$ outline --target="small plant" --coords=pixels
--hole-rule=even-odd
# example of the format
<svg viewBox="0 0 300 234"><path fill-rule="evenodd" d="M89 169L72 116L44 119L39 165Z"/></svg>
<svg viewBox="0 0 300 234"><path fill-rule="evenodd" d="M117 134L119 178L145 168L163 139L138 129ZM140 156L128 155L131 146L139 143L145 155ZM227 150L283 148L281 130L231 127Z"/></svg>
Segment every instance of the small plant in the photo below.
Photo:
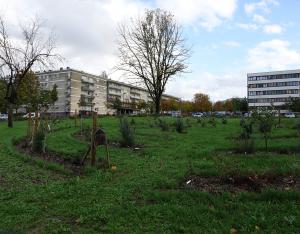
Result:
<svg viewBox="0 0 300 234"><path fill-rule="evenodd" d="M123 146L127 146L132 147L135 143L134 131L130 125L127 118L127 117L121 117L120 120L120 131L122 139L121 141L121 145Z"/></svg>
<svg viewBox="0 0 300 234"><path fill-rule="evenodd" d="M161 129L163 131L168 131L169 130L169 126L167 122L167 121L164 120L160 118L158 118L158 125Z"/></svg>
<svg viewBox="0 0 300 234"><path fill-rule="evenodd" d="M274 114L272 111L265 109L259 113L255 112L253 116L254 120L258 123L258 129L262 136L263 136L265 142L265 146L266 152L268 149L268 140L270 137L274 123L275 117L274 118Z"/></svg>
<svg viewBox="0 0 300 234"><path fill-rule="evenodd" d="M300 122L296 123L293 127L293 129L295 129L299 135L300 133Z"/></svg>
<svg viewBox="0 0 300 234"><path fill-rule="evenodd" d="M211 117L208 122L210 124L211 124L212 127L216 127L216 119L213 117Z"/></svg>
<svg viewBox="0 0 300 234"><path fill-rule="evenodd" d="M133 126L137 123L135 121L132 117L130 124Z"/></svg>
<svg viewBox="0 0 300 234"><path fill-rule="evenodd" d="M222 124L226 125L227 123L227 119L226 118L222 118Z"/></svg>
<svg viewBox="0 0 300 234"><path fill-rule="evenodd" d="M202 124L202 119L200 118L197 119L197 124Z"/></svg>
<svg viewBox="0 0 300 234"><path fill-rule="evenodd" d="M203 120L201 123L201 127L204 127L202 128L206 127L206 122Z"/></svg>
<svg viewBox="0 0 300 234"><path fill-rule="evenodd" d="M252 136L252 124L254 124L250 121L246 121L243 119L242 119L240 124L241 128L241 133L235 139L235 141L236 151L240 153L253 153L254 151L254 139Z"/></svg>
<svg viewBox="0 0 300 234"><path fill-rule="evenodd" d="M181 117L178 117L174 124L175 126L176 131L179 133L184 133L186 129L186 128L183 121Z"/></svg>
<svg viewBox="0 0 300 234"><path fill-rule="evenodd" d="M81 136L84 136L84 138L86 141L90 141L91 139L92 129L90 125L83 125L82 128L81 132Z"/></svg>

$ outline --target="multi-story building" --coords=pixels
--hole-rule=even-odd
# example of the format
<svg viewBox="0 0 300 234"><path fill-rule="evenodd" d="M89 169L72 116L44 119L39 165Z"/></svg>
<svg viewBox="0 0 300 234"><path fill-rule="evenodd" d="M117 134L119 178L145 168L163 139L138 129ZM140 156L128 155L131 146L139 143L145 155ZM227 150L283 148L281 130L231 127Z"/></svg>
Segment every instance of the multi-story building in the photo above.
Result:
<svg viewBox="0 0 300 234"><path fill-rule="evenodd" d="M42 88L47 89L51 89L56 83L58 94L58 100L50 111L50 112L55 113L61 115L72 115L76 112L83 111L96 111L100 114L106 114L107 83L106 78L99 76L94 75L67 67L66 69L60 68L59 70L38 72L36 73L39 79Z"/></svg>
<svg viewBox="0 0 300 234"><path fill-rule="evenodd" d="M282 112L287 112L284 107L287 102L292 98L300 97L300 70L288 70L286 71L267 72L259 73L253 73L247 74L248 101L249 107L263 107L278 106L282 107Z"/></svg>
<svg viewBox="0 0 300 234"><path fill-rule="evenodd" d="M117 110L113 108L113 103L117 98L120 103L120 110L124 113L138 112L138 103L143 102L148 103L152 101L151 97L148 91L145 89L124 83L109 79L104 75L99 76L80 71L68 67L65 69L61 68L58 70L51 70L36 73L39 79L41 86L45 89L51 89L56 83L58 94L58 100L53 107L49 111L58 115L74 115L75 112L85 112L96 111L97 113L102 115L107 114L114 114ZM168 95L163 95L164 100L165 99L173 98L179 100L178 98Z"/></svg>

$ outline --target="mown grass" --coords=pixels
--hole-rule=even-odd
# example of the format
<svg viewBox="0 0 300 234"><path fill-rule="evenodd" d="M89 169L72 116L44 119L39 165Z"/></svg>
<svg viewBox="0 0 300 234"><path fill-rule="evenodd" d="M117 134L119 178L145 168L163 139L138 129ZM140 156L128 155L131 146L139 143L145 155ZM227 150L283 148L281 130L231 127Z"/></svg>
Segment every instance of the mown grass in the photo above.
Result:
<svg viewBox="0 0 300 234"><path fill-rule="evenodd" d="M269 188L257 193L246 192L213 194L190 189L180 189L179 185L190 172L206 176L220 176L234 174L259 174L270 173L280 175L286 174L299 176L300 168L300 153L291 153L299 147L300 139L292 128L297 120L282 120L284 128L274 129L269 144L271 152L264 152L264 143L259 134L255 132L257 154L249 155L230 154L235 145L232 139L239 131L239 119L230 119L227 124L222 124L219 119L215 128L207 124L205 128L195 120L190 118L186 133L181 134L176 132L173 126L167 131L161 131L153 117L134 117L134 125L137 143L142 146L140 150L110 147L111 163L117 166L117 172L91 169L82 177L68 175L61 166L33 159L16 151L11 143L12 137L19 138L26 134L26 122L16 122L14 129L8 129L4 123L0 122L0 230L6 231L48 233L78 232L85 233L118 232L140 233L145 232L172 233L176 232L195 233L228 233L231 228L237 229L239 233L263 232L268 233L300 233L300 194L298 190L282 191ZM54 151L69 159L82 157L88 146L87 143L74 139L73 134L80 130L74 127L74 120L65 120L56 127L64 129L58 130L49 135L47 141L48 150ZM119 118L112 117L99 118L98 122L108 134L110 141L120 141ZM97 151L98 158L104 157L104 149L101 145ZM292 151L289 155L277 153L281 148ZM176 121L171 118L164 118L171 126ZM91 119L85 119L83 124L91 124Z"/></svg>

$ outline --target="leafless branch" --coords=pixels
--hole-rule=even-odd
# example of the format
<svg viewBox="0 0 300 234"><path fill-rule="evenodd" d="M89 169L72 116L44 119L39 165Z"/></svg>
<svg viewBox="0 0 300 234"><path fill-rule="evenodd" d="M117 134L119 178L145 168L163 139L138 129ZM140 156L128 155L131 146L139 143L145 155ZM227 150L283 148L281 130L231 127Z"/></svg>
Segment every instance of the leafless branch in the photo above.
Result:
<svg viewBox="0 0 300 234"><path fill-rule="evenodd" d="M154 10L147 10L142 18L133 19L129 25L121 24L118 29L120 38L118 42L119 48L119 55L120 61L116 68L117 70L121 70L141 81L147 88L156 106L156 113L159 113L161 97L170 78L174 76L187 71L188 66L187 61L190 56L190 50L186 48L185 41L182 36L182 28L175 22L173 15L165 11L158 9Z"/></svg>

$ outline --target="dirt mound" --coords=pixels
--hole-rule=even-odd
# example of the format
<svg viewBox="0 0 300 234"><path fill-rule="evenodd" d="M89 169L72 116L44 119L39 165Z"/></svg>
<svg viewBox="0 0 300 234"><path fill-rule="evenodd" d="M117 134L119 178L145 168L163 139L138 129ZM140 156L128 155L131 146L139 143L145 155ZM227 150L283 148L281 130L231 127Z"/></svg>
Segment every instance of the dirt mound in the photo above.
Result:
<svg viewBox="0 0 300 234"><path fill-rule="evenodd" d="M264 174L266 175L260 175L238 176L216 177L205 177L197 175L188 175L180 185L180 187L185 188L190 188L208 192L224 192L222 191L237 192L242 191L259 192L265 188L273 188L283 190L300 189L300 178L295 176L270 175Z"/></svg>

